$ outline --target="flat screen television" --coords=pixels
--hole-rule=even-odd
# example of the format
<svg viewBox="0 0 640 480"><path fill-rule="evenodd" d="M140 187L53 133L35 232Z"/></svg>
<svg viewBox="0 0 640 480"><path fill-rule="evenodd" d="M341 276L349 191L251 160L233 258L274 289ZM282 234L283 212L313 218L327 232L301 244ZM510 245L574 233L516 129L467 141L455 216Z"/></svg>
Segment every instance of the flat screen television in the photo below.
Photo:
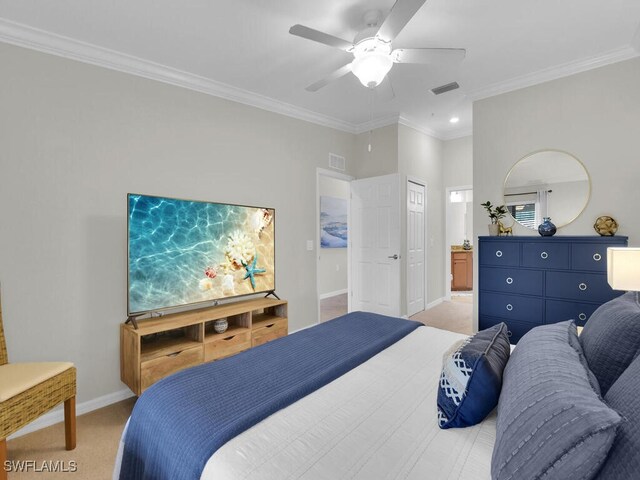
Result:
<svg viewBox="0 0 640 480"><path fill-rule="evenodd" d="M275 209L160 197L128 193L128 316L134 316L146 313L245 295L275 291Z"/></svg>

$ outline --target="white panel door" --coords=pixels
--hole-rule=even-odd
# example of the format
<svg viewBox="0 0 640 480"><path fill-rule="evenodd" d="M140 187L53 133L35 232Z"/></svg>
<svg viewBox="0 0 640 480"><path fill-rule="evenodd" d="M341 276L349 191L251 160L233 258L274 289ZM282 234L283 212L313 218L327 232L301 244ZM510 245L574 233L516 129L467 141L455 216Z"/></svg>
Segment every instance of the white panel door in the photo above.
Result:
<svg viewBox="0 0 640 480"><path fill-rule="evenodd" d="M351 270L352 274L351 299L351 310L368 311L393 316L400 316L400 178L398 174L356 180L351 182Z"/></svg>
<svg viewBox="0 0 640 480"><path fill-rule="evenodd" d="M407 287L408 295L408 303L407 308L409 316L424 310L425 306L425 208L426 201L425 187L410 181L407 184L407 275L408 283Z"/></svg>

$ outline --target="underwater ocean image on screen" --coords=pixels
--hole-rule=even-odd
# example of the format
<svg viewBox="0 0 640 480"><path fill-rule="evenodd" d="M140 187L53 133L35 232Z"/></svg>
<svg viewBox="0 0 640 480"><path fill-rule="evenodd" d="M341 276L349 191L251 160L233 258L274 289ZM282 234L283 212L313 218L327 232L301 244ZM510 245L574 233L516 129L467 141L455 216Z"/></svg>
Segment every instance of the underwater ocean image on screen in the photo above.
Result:
<svg viewBox="0 0 640 480"><path fill-rule="evenodd" d="M129 296L129 314L138 313L241 295L269 291L275 289L274 262L274 210L270 209L203 202L130 194L128 198Z"/></svg>

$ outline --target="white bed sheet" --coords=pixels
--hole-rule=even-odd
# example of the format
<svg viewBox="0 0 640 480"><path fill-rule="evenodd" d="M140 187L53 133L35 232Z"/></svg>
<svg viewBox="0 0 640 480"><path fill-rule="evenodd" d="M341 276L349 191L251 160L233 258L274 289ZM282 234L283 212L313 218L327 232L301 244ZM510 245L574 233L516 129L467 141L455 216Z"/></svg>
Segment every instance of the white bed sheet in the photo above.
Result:
<svg viewBox="0 0 640 480"><path fill-rule="evenodd" d="M490 465L495 436L495 411L480 424L469 428L442 430L437 425L436 400L443 353L456 341L467 336L429 327L421 327L368 361L322 388L266 419L228 442L208 460L200 480L281 480L290 479L323 480L354 479L365 480L400 479L423 480L490 480ZM114 479L118 478L126 426L116 460Z"/></svg>
<svg viewBox="0 0 640 480"><path fill-rule="evenodd" d="M274 414L227 443L210 458L201 476L201 480L278 480L291 479L322 480L355 479L367 480L382 479L443 479L475 480L490 479L490 465L495 436L495 411L479 425L470 428L442 430L437 425L436 400L443 353L456 341L467 336L428 327L417 330L355 369L290 406Z"/></svg>

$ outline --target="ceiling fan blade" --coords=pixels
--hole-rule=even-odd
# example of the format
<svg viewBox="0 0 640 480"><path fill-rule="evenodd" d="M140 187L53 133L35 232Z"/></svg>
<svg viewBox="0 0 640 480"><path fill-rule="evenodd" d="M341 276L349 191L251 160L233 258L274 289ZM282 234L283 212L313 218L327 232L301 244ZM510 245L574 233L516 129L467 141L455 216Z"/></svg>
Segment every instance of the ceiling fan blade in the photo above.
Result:
<svg viewBox="0 0 640 480"><path fill-rule="evenodd" d="M464 59L466 54L466 49L446 48L428 48L406 49L399 48L392 52L392 57L395 63L405 63L428 64L436 63L446 61L460 61Z"/></svg>
<svg viewBox="0 0 640 480"><path fill-rule="evenodd" d="M377 34L378 37L387 42L392 42L410 20L426 1L427 0L397 0L390 12L383 22Z"/></svg>
<svg viewBox="0 0 640 480"><path fill-rule="evenodd" d="M302 25L296 24L290 28L289 33L297 36L347 51L351 51L353 48L353 44L347 41L331 35Z"/></svg>
<svg viewBox="0 0 640 480"><path fill-rule="evenodd" d="M340 68L328 75L322 79L306 87L305 90L312 92L316 92L317 91L331 82L340 78L351 72L351 63L349 63Z"/></svg>
<svg viewBox="0 0 640 480"><path fill-rule="evenodd" d="M383 81L375 88L377 96L381 101L386 102L393 100L395 97L395 93L392 84L391 79L388 74Z"/></svg>

